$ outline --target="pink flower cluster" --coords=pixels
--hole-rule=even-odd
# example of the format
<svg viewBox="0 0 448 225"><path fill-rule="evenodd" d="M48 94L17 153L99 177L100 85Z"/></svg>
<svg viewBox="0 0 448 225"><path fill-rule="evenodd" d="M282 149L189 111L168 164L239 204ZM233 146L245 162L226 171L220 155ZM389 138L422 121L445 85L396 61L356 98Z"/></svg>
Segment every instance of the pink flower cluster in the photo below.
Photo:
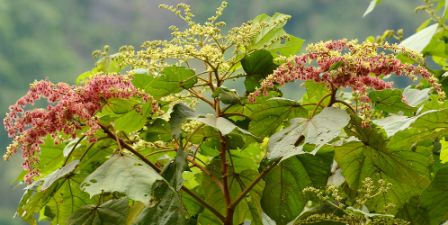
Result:
<svg viewBox="0 0 448 225"><path fill-rule="evenodd" d="M397 53L404 54L412 58L419 58L418 54L407 50L396 45L369 43L358 44L354 41L340 40L335 40L308 46L308 53L296 57L292 60L278 67L272 74L262 81L260 88L250 95L249 98L252 102L262 92L265 96L269 89L273 88L276 83L282 85L287 82L298 80L312 80L325 83L331 91L335 91L339 88L351 88L354 92L360 96L362 101L368 102L367 89L381 90L391 88L393 84L382 80L383 75L395 74L399 76L406 76L413 79L420 75L430 83L434 88L436 92L443 96L444 94L436 79L423 67L401 62L396 56Z"/></svg>
<svg viewBox="0 0 448 225"><path fill-rule="evenodd" d="M24 161L22 166L28 172L25 178L25 182L29 182L40 173L35 167L39 160L40 146L46 136L51 135L56 143L61 141L60 134L64 134L74 137L85 126L89 127L85 134L89 137L91 142L95 141L94 132L98 130L99 126L95 117L95 113L101 109L105 100L112 98L120 98L127 99L138 95L148 101L149 96L136 89L127 77L116 75L97 75L84 85L75 87L64 83L59 83L55 84L47 80L37 81L30 85L30 88L27 94L19 99L14 105L10 106L9 111L3 121L9 136L14 138L13 143L8 147L7 152L3 158L7 159L21 148ZM46 108L41 108L27 109L30 105L34 105L38 99L47 99L48 103Z"/></svg>

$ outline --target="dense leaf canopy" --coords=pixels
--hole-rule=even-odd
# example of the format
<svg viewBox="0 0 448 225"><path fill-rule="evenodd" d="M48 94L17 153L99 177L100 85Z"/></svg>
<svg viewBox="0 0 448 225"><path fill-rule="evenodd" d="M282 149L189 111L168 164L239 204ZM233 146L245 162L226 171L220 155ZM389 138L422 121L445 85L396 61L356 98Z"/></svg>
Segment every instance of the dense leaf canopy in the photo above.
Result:
<svg viewBox="0 0 448 225"><path fill-rule="evenodd" d="M386 43L391 33L361 42L340 39L312 44L299 55L304 41L286 32L284 28L291 16L279 13L271 15L263 14L239 26L225 29L220 17L228 3L223 1L214 15L202 23L196 22L189 5L163 6L187 23L185 28L171 27L172 39L147 41L139 48L124 45L117 53L95 52L101 57L94 68L78 76L77 85L39 81L30 85L30 91L13 105L3 121L13 142L7 149L5 158L22 152L24 173L19 176L27 185L16 214L31 225L43 220L53 224L155 224L223 224L227 225L246 224L440 224L448 220L447 181L448 144L446 138L448 123L446 68L447 64L446 46L445 1L438 1L438 8L428 2L425 9L431 17L418 31L399 45ZM306 94L292 99L283 97L285 91L281 86L293 80ZM412 85L404 89L395 88L390 78L397 75L413 79ZM244 90L239 91L226 86L236 81L244 85ZM380 1L373 0L364 15L371 13ZM41 98L49 100L45 107L33 104ZM431 62L432 67L425 66L424 62Z"/></svg>

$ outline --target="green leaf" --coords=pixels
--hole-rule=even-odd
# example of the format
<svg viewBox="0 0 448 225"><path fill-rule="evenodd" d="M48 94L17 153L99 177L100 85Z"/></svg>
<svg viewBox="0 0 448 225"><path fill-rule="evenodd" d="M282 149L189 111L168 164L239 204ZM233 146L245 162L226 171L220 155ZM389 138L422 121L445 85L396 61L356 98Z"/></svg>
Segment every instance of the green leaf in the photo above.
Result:
<svg viewBox="0 0 448 225"><path fill-rule="evenodd" d="M113 155L112 157L99 167L85 179L81 186L83 190L93 196L106 192L107 193L119 192L127 195L130 199L142 202L146 205L150 205L155 204L153 195L154 189L160 186L167 185L164 179L153 169L138 159L128 155Z"/></svg>
<svg viewBox="0 0 448 225"><path fill-rule="evenodd" d="M176 191L178 191L182 188L183 184L183 179L182 174L185 169L188 169L188 165L186 159L187 156L185 152L181 149L179 149L176 154L176 158L169 163L163 170L161 174Z"/></svg>
<svg viewBox="0 0 448 225"><path fill-rule="evenodd" d="M50 201L46 204L44 214L46 216L52 218L52 225L66 224L67 219L71 216L73 212L86 204L92 204L97 201L97 198L89 198L89 195L81 190L79 186L80 183L85 176L69 176L63 179L60 179L56 185L55 189L50 188L45 191L51 191L51 197Z"/></svg>
<svg viewBox="0 0 448 225"><path fill-rule="evenodd" d="M241 64L244 70L247 74L249 76L253 76L260 75L265 76L272 73L272 72L277 66L273 61L274 59L272 55L269 51L263 49L261 50L257 50L247 55L241 60Z"/></svg>
<svg viewBox="0 0 448 225"><path fill-rule="evenodd" d="M430 225L430 220L427 209L421 206L420 199L416 196L412 198L401 208L400 209L396 215L397 218L403 219L410 222L411 224L412 225Z"/></svg>
<svg viewBox="0 0 448 225"><path fill-rule="evenodd" d="M428 19L427 19L419 25L420 26L416 29L416 33L417 32L427 27L433 20L430 18Z"/></svg>
<svg viewBox="0 0 448 225"><path fill-rule="evenodd" d="M277 97L279 96L279 92L272 91L270 93L269 91L267 96L261 96L257 97L255 102L249 102L247 98L242 100L239 104L236 104L232 105L225 110L224 114L230 113L231 114L241 114L245 116L233 116L232 119L239 117L242 123L243 121L248 127L249 119L250 117L251 119L253 113L258 111L257 107L264 105L266 101L272 98Z"/></svg>
<svg viewBox="0 0 448 225"><path fill-rule="evenodd" d="M60 168L49 175L47 177L43 178L43 184L41 188L41 191L43 191L47 189L56 181L62 177L66 176L74 171L74 170L78 165L80 161L79 160L75 160Z"/></svg>
<svg viewBox="0 0 448 225"><path fill-rule="evenodd" d="M265 137L270 135L274 133L278 127L282 125L284 121L290 119L298 117L307 117L308 113L300 104L295 101L287 99L281 98L272 98L268 100L252 106L253 113L251 116L252 120L249 124L249 131L255 135L261 137Z"/></svg>
<svg viewBox="0 0 448 225"><path fill-rule="evenodd" d="M220 131L222 135L227 135L229 134L236 129L244 133L245 134L251 135L249 132L240 128L233 123L227 119L223 117L219 117L211 116L211 115L206 117L200 118L193 118L197 121L201 122L214 128Z"/></svg>
<svg viewBox="0 0 448 225"><path fill-rule="evenodd" d="M402 45L402 46L421 53L430 42L432 38L436 33L438 28L438 24L434 24L430 26L429 26L422 30L421 30L413 35L404 40L399 44Z"/></svg>
<svg viewBox="0 0 448 225"><path fill-rule="evenodd" d="M106 106L110 108L113 113L119 114L123 114L128 112L134 109L134 106L138 104L138 101L134 100L126 99L113 98L107 100Z"/></svg>
<svg viewBox="0 0 448 225"><path fill-rule="evenodd" d="M369 209L379 212L385 210L384 206L390 203L395 204L398 208L404 205L412 196L420 194L423 189L429 185L429 179L430 173L429 169L432 162L431 156L432 154L431 149L426 148L406 149L391 149L385 148L385 143L376 143L384 141L381 139L371 139L370 142L350 142L341 146L335 146L335 159L340 167L350 189L357 191L361 186L362 182L367 178L375 180L382 179L392 184L391 189L387 192L380 195L368 201L367 205Z"/></svg>
<svg viewBox="0 0 448 225"><path fill-rule="evenodd" d="M422 109L422 111L434 110L438 110L443 109L448 107L448 102L444 101L440 101L438 96L436 95L431 95L424 103L421 107Z"/></svg>
<svg viewBox="0 0 448 225"><path fill-rule="evenodd" d="M97 200L95 199L90 199L87 193L81 191L78 184L85 178L81 175L65 176L61 176L56 180L57 175L49 177L55 178L51 180L49 178L47 182L48 187L44 189L39 190L39 185L44 182L41 180L36 182L26 188L18 207L17 212L20 217L30 224L37 224L35 217L35 214L41 212L41 216L45 215L51 222L51 224L65 224L68 217L77 209L86 204L89 204Z"/></svg>
<svg viewBox="0 0 448 225"><path fill-rule="evenodd" d="M370 13L372 12L376 5L380 3L382 1L380 0L371 0L368 7L364 13L363 16L364 17Z"/></svg>
<svg viewBox="0 0 448 225"><path fill-rule="evenodd" d="M447 14L448 4L448 0L445 0L444 2L444 6L443 15L445 16Z"/></svg>
<svg viewBox="0 0 448 225"><path fill-rule="evenodd" d="M312 144L316 146L311 153L314 154L323 146L338 136L340 132L349 122L350 118L346 111L336 108L328 107L324 109L317 115L310 119L300 118L295 118L290 121L290 126L272 135L270 138L268 146L268 159L273 160L279 159L284 160L292 156L305 153L303 150L304 144Z"/></svg>
<svg viewBox="0 0 448 225"><path fill-rule="evenodd" d="M440 129L447 129L448 127L448 120L445 118L448 118L448 109L443 108L445 109L437 110L433 110L429 111L416 120L412 125L412 127L419 128L426 131L430 131L430 130L439 128Z"/></svg>
<svg viewBox="0 0 448 225"><path fill-rule="evenodd" d="M261 75L260 77L259 75L257 76L246 76L244 82L245 89L246 91L246 95L256 90L257 87L259 87L260 83L261 80L263 79Z"/></svg>
<svg viewBox="0 0 448 225"><path fill-rule="evenodd" d="M431 184L429 188L422 193L421 198L421 202L422 206L428 210L429 217L432 225L436 225L440 224L444 221L448 220L448 202L445 200L448 199L448 167L444 167L440 168Z"/></svg>
<svg viewBox="0 0 448 225"><path fill-rule="evenodd" d="M133 225L136 220L140 215L140 214L143 210L145 207L146 206L142 203L137 201L138 202L132 202L132 203L129 208L128 214L127 216L125 225Z"/></svg>
<svg viewBox="0 0 448 225"><path fill-rule="evenodd" d="M448 127L448 121L445 119L448 118L448 109L444 109L442 110L435 110L427 111L411 124L409 128L398 132L392 136L388 144L388 148L399 149L408 149L412 148L415 144L424 140L433 140L446 134Z"/></svg>
<svg viewBox="0 0 448 225"><path fill-rule="evenodd" d="M271 218L276 221L277 225L283 225L288 223L297 217L303 209L307 201L301 190L308 186L321 187L325 186L327 179L330 174L330 170L333 159L333 152L320 152L315 155L303 155L292 157L286 160L282 161L279 165L272 169L264 179L266 183L261 201L264 212Z"/></svg>
<svg viewBox="0 0 448 225"><path fill-rule="evenodd" d="M448 141L444 140L446 139L441 139L443 140L440 140L441 146L440 155L440 159L441 163L447 163L448 161Z"/></svg>
<svg viewBox="0 0 448 225"><path fill-rule="evenodd" d="M157 98L159 98L171 94L173 94L192 87L197 83L197 78L195 74L194 70L188 69L183 67L171 66L163 69L160 76L156 76L144 74L135 74L133 81L134 86L144 89L147 93Z"/></svg>
<svg viewBox="0 0 448 225"><path fill-rule="evenodd" d="M306 91L302 99L302 104L308 103L312 103L316 104L318 102L325 96L331 93L324 83L320 83L313 81L308 80L304 82L304 85L306 89ZM327 104L329 100L329 97L327 101L326 99L322 104Z"/></svg>
<svg viewBox="0 0 448 225"><path fill-rule="evenodd" d="M264 155L264 150L258 143L255 143L251 144L247 147L243 149L239 150L234 150L230 151L230 153L232 160L232 166L236 174L237 173L241 173L242 171L249 170L258 170L261 161Z"/></svg>
<svg viewBox="0 0 448 225"><path fill-rule="evenodd" d="M195 111L194 111L184 104L183 103L179 103L175 105L174 105L172 109L172 111L170 115L170 120L169 122L171 127L172 135L173 136L177 138L179 138L181 133L181 127L182 123L186 121L188 119L196 116L196 115Z"/></svg>
<svg viewBox="0 0 448 225"><path fill-rule="evenodd" d="M375 124L383 128L389 138L399 131L407 129L415 120L417 118L402 116L396 115L394 115L380 119L371 121Z"/></svg>
<svg viewBox="0 0 448 225"><path fill-rule="evenodd" d="M116 149L116 145L115 140L109 139L100 139L94 143L90 143L87 145L83 145L79 148L78 148L72 153L72 157L76 159L82 159L77 167L77 171L83 174L90 174L106 161L107 161Z"/></svg>
<svg viewBox="0 0 448 225"><path fill-rule="evenodd" d="M429 140L434 140L437 138L442 137L446 134L447 130L446 129L434 130L432 132L418 128L413 128L411 124L411 127L402 131L397 132L397 133L390 138L388 144L387 142L388 148L399 149L411 149L419 143L422 142Z"/></svg>
<svg viewBox="0 0 448 225"><path fill-rule="evenodd" d="M152 122L147 128L148 129L143 131L139 134L144 140L149 142L160 141L169 141L172 139L171 132L171 127L169 123L163 119L159 118L158 118Z"/></svg>
<svg viewBox="0 0 448 225"><path fill-rule="evenodd" d="M223 104L234 104L239 102L240 100L240 98L236 90L234 89L229 89L225 87L221 86L221 87L216 88L212 95L213 98L219 98Z"/></svg>
<svg viewBox="0 0 448 225"><path fill-rule="evenodd" d="M93 69L82 73L79 75L78 76L75 81L77 85L78 84L82 84L83 83L95 75L99 73L101 73L97 70L99 69Z"/></svg>
<svg viewBox="0 0 448 225"><path fill-rule="evenodd" d="M99 59L96 63L96 67L89 71L87 71L79 75L76 79L76 84L80 84L91 78L97 74L119 73L123 68L120 64L119 60L118 59L119 54L113 54Z"/></svg>
<svg viewBox="0 0 448 225"><path fill-rule="evenodd" d="M185 223L184 211L181 200L178 194L173 189L161 186L159 186L155 191L155 198L157 198L157 205L145 207L136 220L135 225L184 225Z"/></svg>
<svg viewBox="0 0 448 225"><path fill-rule="evenodd" d="M220 153L218 150L220 142L220 133L215 128L208 126L203 126L203 127L193 134L190 140L191 142L192 143L200 145L200 153L207 156L214 157L219 155Z"/></svg>
<svg viewBox="0 0 448 225"><path fill-rule="evenodd" d="M124 224L129 210L127 198L124 198L116 200L110 200L98 206L96 205L87 205L82 207L75 212L68 220L67 225L93 225L116 224Z"/></svg>
<svg viewBox="0 0 448 225"><path fill-rule="evenodd" d="M187 89L193 87L197 82L197 78L195 74L194 70L182 67L170 66L172 67L167 67L163 69L161 78L164 78L159 80L159 84L164 84L164 82L172 82L170 83L177 82L178 88Z"/></svg>
<svg viewBox="0 0 448 225"><path fill-rule="evenodd" d="M247 75L244 82L247 94L248 93L255 91L256 87L259 86L261 80L265 78L268 75L272 73L277 66L273 61L274 59L272 55L269 51L263 49L261 50L257 50L247 55L241 60L241 64L243 68Z"/></svg>
<svg viewBox="0 0 448 225"><path fill-rule="evenodd" d="M432 56L435 62L440 64L442 65L446 64L446 62L448 55L448 50L447 46L448 38L448 31L441 29L436 32L432 37L430 41L422 51L424 55ZM435 59L440 58L437 60Z"/></svg>
<svg viewBox="0 0 448 225"><path fill-rule="evenodd" d="M375 124L383 128L389 138L398 132L406 129L419 118L429 113L432 113L436 111L432 110L431 110L415 116L413 117L408 117L404 116L394 115L373 121Z"/></svg>
<svg viewBox="0 0 448 225"><path fill-rule="evenodd" d="M42 176L45 176L60 168L65 160L65 158L63 154L63 150L65 146L62 144L58 145L54 144L54 142L51 137L47 137L46 139L45 137L44 143L40 145L41 150L40 155L40 162L38 166L39 171Z"/></svg>
<svg viewBox="0 0 448 225"><path fill-rule="evenodd" d="M285 38L282 39L285 41L279 41L272 44L266 49L270 50L273 53L279 54L285 56L290 56L296 54L300 51L303 44L304 44L305 40L302 39L289 34L284 34Z"/></svg>
<svg viewBox="0 0 448 225"><path fill-rule="evenodd" d="M40 211L43 206L48 202L51 197L48 191L44 192L37 192L37 188L39 184L35 182L25 188L25 191L20 200L17 210L18 216L22 219L29 224L34 225L38 225L34 214Z"/></svg>
<svg viewBox="0 0 448 225"><path fill-rule="evenodd" d="M63 156L66 157L74 150L75 150L75 149L80 147L79 140L80 142L80 138L75 138L73 139L68 143L67 144L64 148L63 151Z"/></svg>
<svg viewBox="0 0 448 225"><path fill-rule="evenodd" d="M373 104L376 109L381 110L388 113L399 113L401 112L407 115L413 114L417 109L417 108L411 106L403 102L403 97L402 90L398 89L387 89L380 91L373 91L369 93L369 97ZM410 95L408 90L407 97L411 97L410 101L414 100Z"/></svg>
<svg viewBox="0 0 448 225"><path fill-rule="evenodd" d="M141 113L134 110L128 112L114 121L114 127L116 131L122 131L129 134L130 133L137 131L143 128L146 122L146 117Z"/></svg>
<svg viewBox="0 0 448 225"><path fill-rule="evenodd" d="M251 46L248 47L251 49L265 49L275 54L280 54L286 56L294 55L299 51L301 47L304 42L304 40L298 38L293 36L286 33L283 28L286 23L290 18L291 16L279 13L275 13L272 17L265 14L258 15L255 19L252 20L255 26L263 26L263 28L256 37L255 37ZM286 38L282 43L282 37L286 37Z"/></svg>
<svg viewBox="0 0 448 225"><path fill-rule="evenodd" d="M403 99L406 104L413 107L418 107L428 99L429 99L429 94L431 90L432 89L428 88L422 90L409 88L405 88L402 95L403 95Z"/></svg>
<svg viewBox="0 0 448 225"><path fill-rule="evenodd" d="M190 219L188 220L195 220L195 223L190 224L192 225L197 225L197 217L200 212L204 210L203 206L198 203L194 198L184 192L181 193L181 194L183 205L185 209L187 215L190 215Z"/></svg>

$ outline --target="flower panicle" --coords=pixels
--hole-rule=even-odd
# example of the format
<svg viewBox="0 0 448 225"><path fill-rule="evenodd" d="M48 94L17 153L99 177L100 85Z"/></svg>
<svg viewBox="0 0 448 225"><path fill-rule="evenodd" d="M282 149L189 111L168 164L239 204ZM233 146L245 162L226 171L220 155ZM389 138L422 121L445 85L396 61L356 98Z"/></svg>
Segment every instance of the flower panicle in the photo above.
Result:
<svg viewBox="0 0 448 225"><path fill-rule="evenodd" d="M382 80L385 75L394 74L401 76L406 76L414 80L419 75L429 82L442 99L445 95L435 77L423 66L406 63L404 63L398 59L397 54L403 55L411 59L418 64L424 61L421 55L398 45L385 43L381 44L377 43L367 42L360 44L356 41L350 41L343 39L317 43L309 45L307 49L308 53L294 57L285 63L279 66L274 72L261 82L259 89L249 95L249 100L254 101L256 97L262 93L265 94L277 84L281 85L296 80L311 80L324 83L334 92L339 88L351 88L355 94L359 96L362 102L370 102L366 91L370 89L379 90L391 88L393 83Z"/></svg>
<svg viewBox="0 0 448 225"><path fill-rule="evenodd" d="M157 110L157 106L148 95L134 87L131 82L126 76L114 75L97 75L84 85L75 87L65 83L53 83L47 80L36 81L30 85L29 91L14 104L9 107L9 111L3 121L6 129L9 136L13 138L13 143L7 147L7 151L3 157L6 160L19 150L22 150L22 156L24 160L23 167L28 173L25 178L26 182L30 183L34 177L38 176L39 172L35 167L39 161L40 146L43 142L44 138L49 135L54 139L56 144L64 140L58 134L63 133L71 137L75 137L85 124L89 127L85 134L93 142L95 138L94 134L100 127L95 117L95 113L101 110L105 100L113 98L117 98L128 99L134 97L140 97L147 101L152 101L153 110ZM36 103L40 99L46 99L48 103L46 108L38 108L28 109Z"/></svg>

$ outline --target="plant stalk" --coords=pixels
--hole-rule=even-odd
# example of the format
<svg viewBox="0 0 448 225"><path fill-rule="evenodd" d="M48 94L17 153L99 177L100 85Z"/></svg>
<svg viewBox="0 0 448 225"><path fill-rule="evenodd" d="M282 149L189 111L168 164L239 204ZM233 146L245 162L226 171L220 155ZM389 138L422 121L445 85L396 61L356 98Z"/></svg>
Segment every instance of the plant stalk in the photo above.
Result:
<svg viewBox="0 0 448 225"><path fill-rule="evenodd" d="M220 135L220 143L221 147L220 151L221 171L223 190L224 199L226 207L226 213L225 218L224 225L233 225L233 221L234 207L232 207L232 202L230 193L230 189L228 181L229 165L227 159L227 141L225 137L221 133Z"/></svg>

